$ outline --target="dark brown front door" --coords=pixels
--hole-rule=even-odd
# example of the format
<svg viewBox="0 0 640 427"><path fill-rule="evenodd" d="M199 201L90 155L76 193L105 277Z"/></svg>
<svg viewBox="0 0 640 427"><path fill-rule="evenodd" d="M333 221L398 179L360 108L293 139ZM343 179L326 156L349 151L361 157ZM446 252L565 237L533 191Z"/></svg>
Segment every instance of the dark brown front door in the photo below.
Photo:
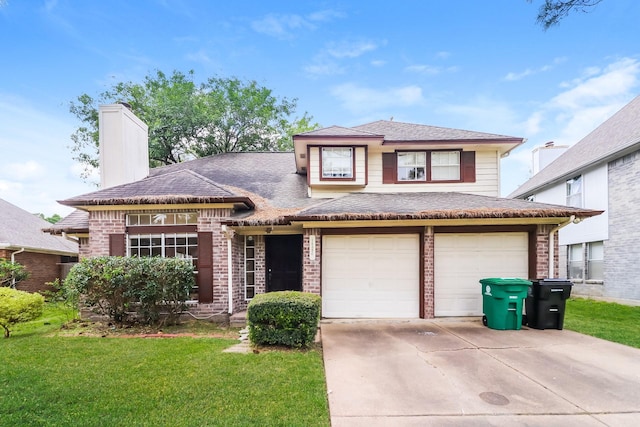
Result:
<svg viewBox="0 0 640 427"><path fill-rule="evenodd" d="M300 291L302 287L302 235L285 235L281 236L266 236L266 257L267 279L266 288L267 292L290 290Z"/></svg>

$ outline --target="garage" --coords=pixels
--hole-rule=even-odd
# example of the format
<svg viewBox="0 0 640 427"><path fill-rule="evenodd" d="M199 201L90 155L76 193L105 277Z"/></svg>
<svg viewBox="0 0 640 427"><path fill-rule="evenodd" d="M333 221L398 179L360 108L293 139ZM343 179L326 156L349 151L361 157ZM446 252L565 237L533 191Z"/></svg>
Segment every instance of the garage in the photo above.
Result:
<svg viewBox="0 0 640 427"><path fill-rule="evenodd" d="M322 242L322 290L323 318L419 318L420 296L420 241L419 234L362 234L360 235L324 235Z"/></svg>
<svg viewBox="0 0 640 427"><path fill-rule="evenodd" d="M434 316L482 316L482 298L479 279L490 277L511 277L528 278L528 232L507 232L503 233L436 233L434 237Z"/></svg>

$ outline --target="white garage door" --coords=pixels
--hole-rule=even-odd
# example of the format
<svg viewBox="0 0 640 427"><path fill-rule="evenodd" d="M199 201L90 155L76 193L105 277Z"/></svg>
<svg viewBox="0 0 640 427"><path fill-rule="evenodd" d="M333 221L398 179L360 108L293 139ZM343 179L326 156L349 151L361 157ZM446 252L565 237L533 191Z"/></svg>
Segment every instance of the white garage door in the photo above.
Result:
<svg viewBox="0 0 640 427"><path fill-rule="evenodd" d="M420 247L418 234L389 235L388 234L369 235L324 236L322 244L322 295L323 317L335 318L419 318L419 265Z"/></svg>
<svg viewBox="0 0 640 427"><path fill-rule="evenodd" d="M462 233L460 234L435 234L435 262L434 266L435 282L434 308L436 316L475 316L482 315L482 299L480 279L491 277L511 277L528 278L528 233Z"/></svg>

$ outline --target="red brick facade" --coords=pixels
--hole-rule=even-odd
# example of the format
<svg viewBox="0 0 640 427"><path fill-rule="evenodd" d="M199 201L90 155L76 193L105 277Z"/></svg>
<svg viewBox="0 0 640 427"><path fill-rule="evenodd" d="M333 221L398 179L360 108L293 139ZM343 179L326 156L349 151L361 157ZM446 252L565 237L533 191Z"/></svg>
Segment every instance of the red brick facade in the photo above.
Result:
<svg viewBox="0 0 640 427"><path fill-rule="evenodd" d="M63 277L63 266L60 255L48 254L24 251L15 255L15 262L22 264L29 273L29 278L17 283L16 288L20 290L31 292L38 292L52 290L46 284L54 281L59 278ZM0 257L11 261L11 254L16 251L0 250Z"/></svg>
<svg viewBox="0 0 640 427"><path fill-rule="evenodd" d="M424 318L434 318L434 298L435 286L434 265L435 261L434 256L434 236L433 227L425 227L423 243L424 251L423 275L424 291L423 299L424 309L423 314Z"/></svg>
<svg viewBox="0 0 640 427"><path fill-rule="evenodd" d="M321 295L321 234L319 229L305 229L303 237L303 276L302 290L305 292ZM313 250L315 253L313 257L312 256Z"/></svg>

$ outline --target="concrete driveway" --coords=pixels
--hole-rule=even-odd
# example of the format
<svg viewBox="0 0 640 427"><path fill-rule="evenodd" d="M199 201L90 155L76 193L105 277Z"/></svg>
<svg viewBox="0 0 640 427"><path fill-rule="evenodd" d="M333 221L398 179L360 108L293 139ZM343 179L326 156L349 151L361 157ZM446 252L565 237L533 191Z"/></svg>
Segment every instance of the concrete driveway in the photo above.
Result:
<svg viewBox="0 0 640 427"><path fill-rule="evenodd" d="M524 328L518 331L496 331L482 326L479 319L448 319L444 320L351 321L347 320L322 321L321 332L332 426L455 426L462 425L485 426L640 426L640 350L564 330L539 330Z"/></svg>

